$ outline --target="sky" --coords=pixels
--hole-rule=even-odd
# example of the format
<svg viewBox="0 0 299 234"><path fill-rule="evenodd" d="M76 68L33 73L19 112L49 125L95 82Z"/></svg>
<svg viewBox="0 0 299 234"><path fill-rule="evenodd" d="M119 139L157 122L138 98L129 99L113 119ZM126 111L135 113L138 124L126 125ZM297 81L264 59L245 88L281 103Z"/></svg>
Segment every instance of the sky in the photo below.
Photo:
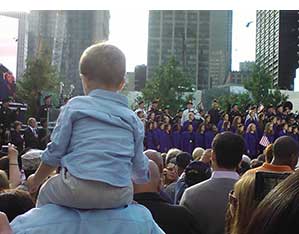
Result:
<svg viewBox="0 0 299 234"><path fill-rule="evenodd" d="M110 11L110 30L109 41L122 49L126 55L127 59L127 71L134 71L134 66L141 64L146 64L147 60L147 45L148 23L148 11L143 9L134 9L130 10L116 9ZM247 10L233 10L233 30L232 53L232 70L239 70L239 62L245 61L247 60L252 61L255 59L255 10L251 9ZM17 32L18 24L16 19L0 16L0 28L5 29L0 31L0 63L2 63L10 69L14 74L16 70L16 64L17 44L14 38L17 38ZM249 22L254 21L249 27L246 27L247 22Z"/></svg>

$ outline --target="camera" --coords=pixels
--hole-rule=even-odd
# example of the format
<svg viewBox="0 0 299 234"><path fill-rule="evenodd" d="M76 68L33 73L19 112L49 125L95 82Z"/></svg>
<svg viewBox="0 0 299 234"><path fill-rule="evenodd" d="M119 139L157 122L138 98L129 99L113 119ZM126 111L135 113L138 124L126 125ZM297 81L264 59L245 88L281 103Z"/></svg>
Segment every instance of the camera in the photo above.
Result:
<svg viewBox="0 0 299 234"><path fill-rule="evenodd" d="M255 198L257 201L261 201L273 188L289 176L292 173L286 173L270 172L258 171L257 173L256 171L255 190Z"/></svg>

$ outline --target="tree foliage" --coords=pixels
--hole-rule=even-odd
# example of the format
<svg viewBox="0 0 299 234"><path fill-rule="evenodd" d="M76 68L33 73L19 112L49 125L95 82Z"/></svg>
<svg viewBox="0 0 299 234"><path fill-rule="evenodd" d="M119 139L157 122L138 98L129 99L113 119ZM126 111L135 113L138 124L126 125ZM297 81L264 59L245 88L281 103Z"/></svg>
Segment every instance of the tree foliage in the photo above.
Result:
<svg viewBox="0 0 299 234"><path fill-rule="evenodd" d="M58 87L59 82L57 73L55 69L51 64L51 59L48 53L45 51L38 56L34 58L27 61L27 67L23 74L22 78L17 84L17 96L24 102L28 104L28 114L32 116L36 116L38 110L37 109L40 95L44 92L51 92L55 91Z"/></svg>
<svg viewBox="0 0 299 234"><path fill-rule="evenodd" d="M194 91L191 80L186 76L175 59L171 57L166 64L160 66L156 71L153 78L147 81L145 87L142 91L143 96L145 101L148 103L157 98L159 98L160 102L160 106L169 106L170 112L176 112L180 108L185 105L186 102L190 95L188 97L184 96L184 92L190 92Z"/></svg>
<svg viewBox="0 0 299 234"><path fill-rule="evenodd" d="M272 82L273 78L266 70L259 66L255 65L253 71L252 76L249 80L244 82L244 87L251 93L253 101L256 105L261 103L266 106L270 104L276 105L287 100L288 96L287 96L283 94L277 89L273 89L273 87Z"/></svg>
<svg viewBox="0 0 299 234"><path fill-rule="evenodd" d="M248 92L244 92L246 93L237 94L233 94L225 95L221 96L218 98L221 109L229 113L230 110L233 104L237 104L239 106L239 110L243 113L245 113L248 108L248 106L254 104Z"/></svg>

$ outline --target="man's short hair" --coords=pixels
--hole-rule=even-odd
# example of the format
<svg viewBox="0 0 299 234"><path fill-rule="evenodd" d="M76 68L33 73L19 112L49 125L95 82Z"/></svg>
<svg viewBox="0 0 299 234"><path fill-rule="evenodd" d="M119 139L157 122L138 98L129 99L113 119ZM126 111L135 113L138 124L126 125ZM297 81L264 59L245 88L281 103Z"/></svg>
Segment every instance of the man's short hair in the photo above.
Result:
<svg viewBox="0 0 299 234"><path fill-rule="evenodd" d="M292 159L291 158L298 155L299 151L298 143L291 137L287 136L284 136L280 137L274 142L272 152L273 150L273 155L276 159L284 161L288 161Z"/></svg>
<svg viewBox="0 0 299 234"><path fill-rule="evenodd" d="M234 134L230 132L222 132L224 133L217 134L212 143L212 148L216 155L216 161L219 167L221 167L229 169L233 169L238 167L238 165L242 159L242 156L245 150L245 145L244 141L242 137L236 134Z"/></svg>
<svg viewBox="0 0 299 234"><path fill-rule="evenodd" d="M125 56L122 51L115 46L105 43L99 43L89 47L85 50L81 56L79 66L80 74L84 75L88 80L92 80L98 83L114 87L118 87L124 78L126 69L126 63Z"/></svg>

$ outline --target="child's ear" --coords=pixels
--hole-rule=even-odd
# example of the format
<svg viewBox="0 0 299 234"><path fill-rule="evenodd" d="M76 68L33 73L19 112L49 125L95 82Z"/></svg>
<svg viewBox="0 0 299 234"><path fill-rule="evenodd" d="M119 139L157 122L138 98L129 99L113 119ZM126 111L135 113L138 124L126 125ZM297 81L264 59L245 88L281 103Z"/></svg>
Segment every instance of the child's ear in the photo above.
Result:
<svg viewBox="0 0 299 234"><path fill-rule="evenodd" d="M120 82L118 90L121 91L122 91L125 86L126 82L124 78L121 83Z"/></svg>

